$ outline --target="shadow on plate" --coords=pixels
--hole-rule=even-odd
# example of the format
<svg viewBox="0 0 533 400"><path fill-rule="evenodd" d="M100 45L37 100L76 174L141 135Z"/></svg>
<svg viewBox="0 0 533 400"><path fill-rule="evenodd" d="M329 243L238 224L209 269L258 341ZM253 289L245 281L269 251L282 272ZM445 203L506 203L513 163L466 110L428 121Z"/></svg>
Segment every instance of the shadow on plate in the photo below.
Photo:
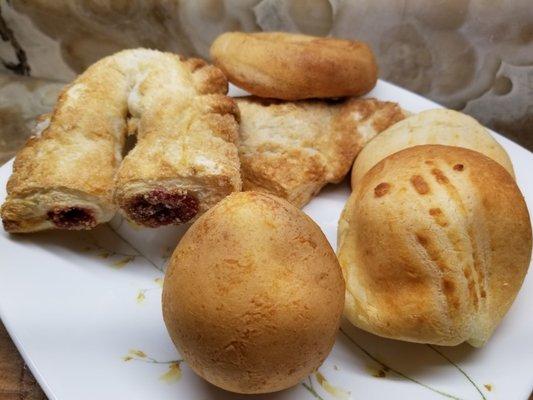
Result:
<svg viewBox="0 0 533 400"><path fill-rule="evenodd" d="M94 270L95 264L118 269L131 264L130 272L155 271L159 274L163 273L167 262L180 238L188 230L189 225L156 229L146 229L133 226L120 217L115 217L112 221L87 231L74 231L52 230L23 234L7 234L7 240L27 246L38 247L40 251L45 251L57 257L74 261L77 267L84 267L89 266Z"/></svg>

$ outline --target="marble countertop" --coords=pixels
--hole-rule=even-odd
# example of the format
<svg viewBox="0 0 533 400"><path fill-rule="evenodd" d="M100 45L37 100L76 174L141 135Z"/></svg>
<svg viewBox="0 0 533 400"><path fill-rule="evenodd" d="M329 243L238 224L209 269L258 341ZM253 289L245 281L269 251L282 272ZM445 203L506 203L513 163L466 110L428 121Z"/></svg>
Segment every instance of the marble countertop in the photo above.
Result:
<svg viewBox="0 0 533 400"><path fill-rule="evenodd" d="M530 0L363 0L354 1L338 0L180 0L114 1L110 0L12 0L0 4L0 160L7 160L21 146L29 132L28 125L35 116L51 109L61 87L99 58L124 48L149 47L208 58L209 45L218 34L230 30L263 31L279 30L363 40L370 44L376 54L380 68L380 77L445 105L472 115L485 125L505 135L533 151L533 8Z"/></svg>

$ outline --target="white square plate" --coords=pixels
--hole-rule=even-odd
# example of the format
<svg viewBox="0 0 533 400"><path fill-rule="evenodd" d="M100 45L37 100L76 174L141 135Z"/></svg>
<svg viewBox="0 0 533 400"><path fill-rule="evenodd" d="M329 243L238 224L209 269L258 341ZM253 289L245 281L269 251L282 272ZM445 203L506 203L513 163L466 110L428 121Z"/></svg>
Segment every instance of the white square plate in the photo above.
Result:
<svg viewBox="0 0 533 400"><path fill-rule="evenodd" d="M10 235L2 230L0 236L0 315L11 336L40 384L51 400L160 399L223 399L248 398L219 390L200 379L183 363L171 342L163 324L160 305L162 268L185 228L166 228L155 230L138 230L116 217L111 223L88 232L70 232L50 231L28 235ZM266 399L442 399L527 399L533 385L533 279L530 273L511 310L486 346L478 350L466 345L448 348L406 343L376 337L345 324L332 352L318 372L294 388L273 395L255 396ZM335 249L337 221L349 193L348 184L327 187L304 209L321 227ZM495 133L496 138L509 153L514 164L518 182L531 210L533 210L533 154ZM415 112L440 107L434 103L383 81L368 96L398 102L405 109ZM11 172L11 162L0 169L0 200L5 197L5 184ZM231 94L238 95L243 93L232 87Z"/></svg>

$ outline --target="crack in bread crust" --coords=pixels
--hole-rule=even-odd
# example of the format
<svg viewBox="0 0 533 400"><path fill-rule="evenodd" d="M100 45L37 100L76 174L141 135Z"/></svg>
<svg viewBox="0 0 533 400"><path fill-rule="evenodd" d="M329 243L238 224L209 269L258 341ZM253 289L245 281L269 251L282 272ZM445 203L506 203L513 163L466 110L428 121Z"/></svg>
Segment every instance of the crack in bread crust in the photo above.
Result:
<svg viewBox="0 0 533 400"><path fill-rule="evenodd" d="M439 168L432 168L430 173L434 176L436 183L442 185L448 194L450 200L455 204L463 219L468 225L466 229L468 240L472 253L473 266L469 264L465 269L464 274L468 282L469 296L476 310L479 310L479 297L485 297L485 279L482 264L477 246L477 243L469 216L470 213L467 209L462 199L458 189L450 181ZM476 278L473 276L472 272L475 272Z"/></svg>

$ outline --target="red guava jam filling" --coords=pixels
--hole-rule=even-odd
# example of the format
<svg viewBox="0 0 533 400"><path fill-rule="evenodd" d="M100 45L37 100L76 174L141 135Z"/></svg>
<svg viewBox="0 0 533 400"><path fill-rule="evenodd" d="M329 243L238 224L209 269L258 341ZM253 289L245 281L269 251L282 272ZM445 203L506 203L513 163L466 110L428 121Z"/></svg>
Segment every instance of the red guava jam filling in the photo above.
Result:
<svg viewBox="0 0 533 400"><path fill-rule="evenodd" d="M140 194L130 199L126 208L126 212L131 219L140 224L150 227L156 227L165 225L185 223L192 219L198 213L199 207L199 203L197 199L191 195L173 192L162 189L154 189L151 192Z"/></svg>
<svg viewBox="0 0 533 400"><path fill-rule="evenodd" d="M65 229L88 229L92 228L97 224L92 211L88 209L80 207L67 207L65 208L58 208L47 212L47 219L54 223L58 228Z"/></svg>

